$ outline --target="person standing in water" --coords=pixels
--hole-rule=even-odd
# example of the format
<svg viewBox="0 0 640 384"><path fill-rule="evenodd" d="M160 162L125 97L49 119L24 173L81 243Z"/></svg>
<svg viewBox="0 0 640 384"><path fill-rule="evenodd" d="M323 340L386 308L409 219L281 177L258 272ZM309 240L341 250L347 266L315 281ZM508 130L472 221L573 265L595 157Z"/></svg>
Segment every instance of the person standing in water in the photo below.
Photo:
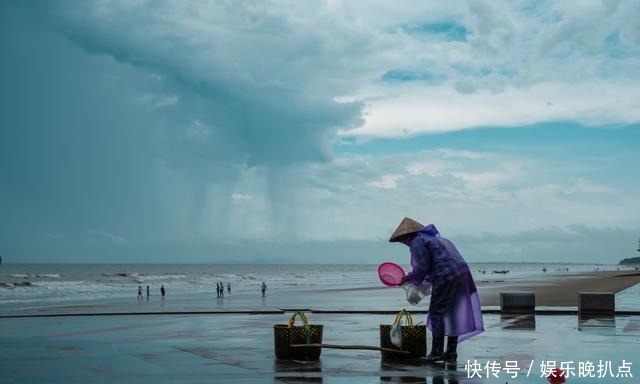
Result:
<svg viewBox="0 0 640 384"><path fill-rule="evenodd" d="M231 292L231 286L229 281L227 284L227 292L230 296Z"/></svg>
<svg viewBox="0 0 640 384"><path fill-rule="evenodd" d="M164 301L165 296L165 292L166 292L164 287L162 284L160 289L161 293L161 297Z"/></svg>
<svg viewBox="0 0 640 384"><path fill-rule="evenodd" d="M265 297L265 295L267 287L265 283L266 282L262 282L261 289L262 297Z"/></svg>
<svg viewBox="0 0 640 384"><path fill-rule="evenodd" d="M220 297L223 298L224 298L224 286L222 282L219 283L220 291Z"/></svg>
<svg viewBox="0 0 640 384"><path fill-rule="evenodd" d="M139 285L138 290L138 300L142 300L143 298L142 293L142 289L141 285Z"/></svg>
<svg viewBox="0 0 640 384"><path fill-rule="evenodd" d="M146 296L148 302L150 295L150 288L148 284L146 287Z"/></svg>
<svg viewBox="0 0 640 384"><path fill-rule="evenodd" d="M220 288L219 283L216 283L216 288L217 298L220 298Z"/></svg>
<svg viewBox="0 0 640 384"><path fill-rule="evenodd" d="M423 359L428 363L444 361L454 363L457 359L457 344L484 331L484 327L478 293L468 266L452 242L442 237L433 224L425 226L409 218L405 217L389 240L391 242L401 242L410 248L412 271L405 276L402 283L407 281L419 287L425 280L431 283L432 293L428 311L427 325L433 334L431 352ZM445 335L448 337L446 352L443 352Z"/></svg>

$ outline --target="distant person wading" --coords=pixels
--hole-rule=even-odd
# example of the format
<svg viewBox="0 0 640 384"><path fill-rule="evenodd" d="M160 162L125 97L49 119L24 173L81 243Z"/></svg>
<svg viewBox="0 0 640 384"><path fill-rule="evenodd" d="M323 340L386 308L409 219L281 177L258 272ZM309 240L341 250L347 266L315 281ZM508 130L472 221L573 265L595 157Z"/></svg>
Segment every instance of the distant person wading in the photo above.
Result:
<svg viewBox="0 0 640 384"><path fill-rule="evenodd" d="M264 281L261 286L261 289L262 297L265 297L267 287Z"/></svg>

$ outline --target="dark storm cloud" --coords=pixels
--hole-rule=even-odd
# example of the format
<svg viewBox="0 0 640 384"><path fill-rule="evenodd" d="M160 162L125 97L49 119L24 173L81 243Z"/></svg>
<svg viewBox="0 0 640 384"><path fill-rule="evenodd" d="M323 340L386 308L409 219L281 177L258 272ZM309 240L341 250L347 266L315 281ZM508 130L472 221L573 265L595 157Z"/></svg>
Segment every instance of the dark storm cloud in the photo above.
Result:
<svg viewBox="0 0 640 384"><path fill-rule="evenodd" d="M281 47L276 59L260 58L246 62L243 53L232 49L233 37L225 36L228 26L211 26L218 31L197 36L191 28L180 30L181 20L153 19L150 8L105 10L110 4L49 2L2 4L0 44L3 52L0 74L1 89L0 140L0 238L17 258L40 249L42 253L73 253L86 245L123 244L145 243L157 239L227 235L228 203L238 172L249 166L286 169L290 164L303 161L323 161L330 157L329 146L336 129L347 129L360 123L360 104L335 102L330 88L317 89L318 79L305 81L302 68L287 74L283 66L291 59L286 43L277 38L270 44L255 44L266 55ZM209 228L200 228L205 207L214 207L219 224ZM270 187L275 211L280 203L282 186ZM261 30L239 32L245 44ZM88 261L98 258L85 252ZM312 40L308 51L315 54ZM184 26L192 22L185 16Z"/></svg>

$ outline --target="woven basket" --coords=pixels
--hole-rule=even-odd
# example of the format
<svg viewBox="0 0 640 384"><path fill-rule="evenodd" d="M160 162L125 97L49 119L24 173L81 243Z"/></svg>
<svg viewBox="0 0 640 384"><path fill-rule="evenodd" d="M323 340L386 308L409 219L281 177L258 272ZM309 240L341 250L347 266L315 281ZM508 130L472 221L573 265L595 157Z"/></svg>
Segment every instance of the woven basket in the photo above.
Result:
<svg viewBox="0 0 640 384"><path fill-rule="evenodd" d="M409 354L402 354L386 351L382 351L382 357L386 359L416 359L426 355L426 325L414 325L412 315L404 310L397 314L393 325L401 325L403 317L406 319L406 325L401 326L401 344L400 349L391 342L390 333L392 325L380 325L380 346L385 348L398 349L409 352Z"/></svg>
<svg viewBox="0 0 640 384"><path fill-rule="evenodd" d="M275 354L277 359L314 360L319 359L321 352L321 347L291 347L292 344L303 344L322 343L323 325L309 325L306 315L302 312L298 311L293 314L287 324L278 324L274 325L274 346ZM295 318L299 316L303 324L302 326L295 326Z"/></svg>

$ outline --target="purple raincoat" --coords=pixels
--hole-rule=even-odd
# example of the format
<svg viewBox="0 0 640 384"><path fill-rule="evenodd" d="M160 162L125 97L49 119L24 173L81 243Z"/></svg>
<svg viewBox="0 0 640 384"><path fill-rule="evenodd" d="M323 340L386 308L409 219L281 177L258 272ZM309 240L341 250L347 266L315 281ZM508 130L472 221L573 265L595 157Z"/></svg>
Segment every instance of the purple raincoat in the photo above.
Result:
<svg viewBox="0 0 640 384"><path fill-rule="evenodd" d="M484 331L484 327L479 299L474 281L469 270L468 266L452 242L442 237L434 225L430 224L417 233L409 242L412 270L408 275L409 282L419 286L425 279L432 284L432 292L427 321L427 325L435 336L458 336L461 342Z"/></svg>

